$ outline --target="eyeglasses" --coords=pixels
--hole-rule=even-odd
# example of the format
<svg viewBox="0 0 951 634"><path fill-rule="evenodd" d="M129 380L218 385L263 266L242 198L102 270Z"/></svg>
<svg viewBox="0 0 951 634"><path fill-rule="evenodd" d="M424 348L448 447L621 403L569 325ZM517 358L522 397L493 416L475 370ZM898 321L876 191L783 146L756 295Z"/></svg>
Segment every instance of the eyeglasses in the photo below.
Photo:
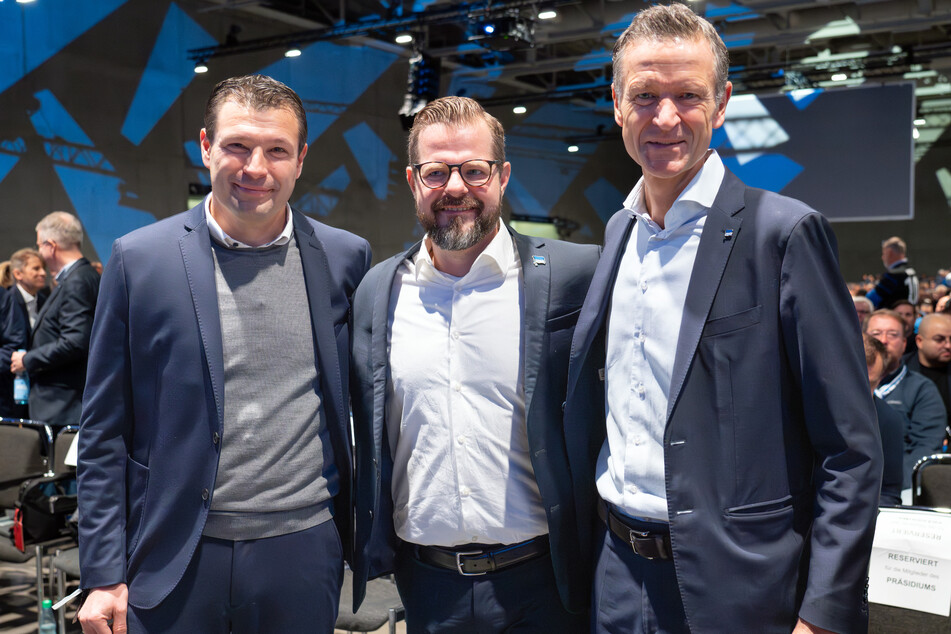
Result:
<svg viewBox="0 0 951 634"><path fill-rule="evenodd" d="M896 340L905 336L902 332L891 330L890 331L872 330L873 331L868 331L868 335L876 339L884 335L885 338L891 340Z"/></svg>
<svg viewBox="0 0 951 634"><path fill-rule="evenodd" d="M448 164L444 162L428 162L411 165L419 176L421 183L431 189L441 188L447 184L453 169L458 169L460 176L467 185L474 187L484 186L491 179L493 166L502 165L502 160L471 159L458 164Z"/></svg>

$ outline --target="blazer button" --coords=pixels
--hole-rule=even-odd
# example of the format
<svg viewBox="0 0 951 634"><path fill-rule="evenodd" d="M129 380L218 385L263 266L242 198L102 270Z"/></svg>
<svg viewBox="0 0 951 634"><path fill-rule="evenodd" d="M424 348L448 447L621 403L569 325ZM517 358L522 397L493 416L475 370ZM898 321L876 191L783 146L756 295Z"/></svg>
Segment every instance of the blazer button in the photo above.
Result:
<svg viewBox="0 0 951 634"><path fill-rule="evenodd" d="M369 517L372 521L373 518L373 509L369 510Z"/></svg>
<svg viewBox="0 0 951 634"><path fill-rule="evenodd" d="M214 445L218 445L220 440L220 436L218 432L216 430L213 435L213 443Z"/></svg>
<svg viewBox="0 0 951 634"><path fill-rule="evenodd" d="M203 501L207 501L209 497L209 490L206 488L204 488L201 493L201 498L202 496Z"/></svg>

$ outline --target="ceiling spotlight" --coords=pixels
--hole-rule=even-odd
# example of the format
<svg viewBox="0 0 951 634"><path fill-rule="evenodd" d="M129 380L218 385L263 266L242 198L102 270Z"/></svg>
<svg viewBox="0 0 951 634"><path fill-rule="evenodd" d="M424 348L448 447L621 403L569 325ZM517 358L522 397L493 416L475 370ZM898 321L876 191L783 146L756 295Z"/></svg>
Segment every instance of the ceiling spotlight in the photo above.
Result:
<svg viewBox="0 0 951 634"><path fill-rule="evenodd" d="M557 16L557 12L553 10L547 10L539 13L538 15L538 19L543 20L548 20L553 19Z"/></svg>
<svg viewBox="0 0 951 634"><path fill-rule="evenodd" d="M414 39L412 34L407 33L401 33L395 37L395 42L398 44L407 44L413 42Z"/></svg>
<svg viewBox="0 0 951 634"><path fill-rule="evenodd" d="M836 73L832 75L830 79L837 82L840 81L844 81L848 79L848 75L845 73Z"/></svg>
<svg viewBox="0 0 951 634"><path fill-rule="evenodd" d="M298 47L294 46L285 51L284 56L288 58L292 58L301 56L302 52Z"/></svg>
<svg viewBox="0 0 951 634"><path fill-rule="evenodd" d="M925 118L918 118L914 120L913 124L916 126L923 126L927 124L927 122Z"/></svg>
<svg viewBox="0 0 951 634"><path fill-rule="evenodd" d="M33 0L16 0L17 3L24 4L31 3L35 1Z"/></svg>
<svg viewBox="0 0 951 634"><path fill-rule="evenodd" d="M208 72L208 67L204 60L199 60L196 64L194 70L195 73L200 74Z"/></svg>
<svg viewBox="0 0 951 634"><path fill-rule="evenodd" d="M483 33L487 35L491 35L495 33L496 28L494 24L490 23L487 23L482 26Z"/></svg>
<svg viewBox="0 0 951 634"><path fill-rule="evenodd" d="M524 106L515 106L513 109L513 113L516 114L523 114L527 112L527 108Z"/></svg>
<svg viewBox="0 0 951 634"><path fill-rule="evenodd" d="M579 151L579 146L575 145L572 145L568 146L567 151L570 153L575 153Z"/></svg>
<svg viewBox="0 0 951 634"><path fill-rule="evenodd" d="M920 136L920 134L917 128L913 128L913 139L918 140Z"/></svg>

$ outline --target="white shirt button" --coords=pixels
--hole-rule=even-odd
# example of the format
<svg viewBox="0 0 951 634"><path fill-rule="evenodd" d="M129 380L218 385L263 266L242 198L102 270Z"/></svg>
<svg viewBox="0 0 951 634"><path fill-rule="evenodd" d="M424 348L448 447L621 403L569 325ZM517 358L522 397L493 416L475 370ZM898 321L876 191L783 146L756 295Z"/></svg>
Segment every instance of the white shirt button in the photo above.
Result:
<svg viewBox="0 0 951 634"><path fill-rule="evenodd" d="M648 287L648 283L646 281L642 281L640 285L640 287L642 291L646 291Z"/></svg>
<svg viewBox="0 0 951 634"><path fill-rule="evenodd" d="M635 494L639 493L638 487L636 485L632 484L627 484L626 488L629 493Z"/></svg>
<svg viewBox="0 0 951 634"><path fill-rule="evenodd" d="M454 331L451 336L454 340L458 340L460 337L458 331Z"/></svg>
<svg viewBox="0 0 951 634"><path fill-rule="evenodd" d="M462 386L460 382L456 381L454 381L452 386L454 390L458 392L461 391Z"/></svg>
<svg viewBox="0 0 951 634"><path fill-rule="evenodd" d="M457 440L458 444L463 445L466 443L466 439L465 436L461 436L457 438Z"/></svg>
<svg viewBox="0 0 951 634"><path fill-rule="evenodd" d="M461 497L467 497L470 495L471 491L469 487L465 486L460 490Z"/></svg>

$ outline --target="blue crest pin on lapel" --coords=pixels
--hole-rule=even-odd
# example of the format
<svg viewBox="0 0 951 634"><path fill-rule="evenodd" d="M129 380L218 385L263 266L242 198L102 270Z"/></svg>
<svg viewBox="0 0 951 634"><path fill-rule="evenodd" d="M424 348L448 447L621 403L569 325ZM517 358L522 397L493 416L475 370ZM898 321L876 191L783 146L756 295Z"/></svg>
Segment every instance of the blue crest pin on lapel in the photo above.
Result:
<svg viewBox="0 0 951 634"><path fill-rule="evenodd" d="M733 237L734 231L733 229L727 229L723 231L724 238L725 240L729 240Z"/></svg>
<svg viewBox="0 0 951 634"><path fill-rule="evenodd" d="M546 265L546 260L544 256L537 255L533 255L532 258L533 265L537 267L537 266Z"/></svg>

